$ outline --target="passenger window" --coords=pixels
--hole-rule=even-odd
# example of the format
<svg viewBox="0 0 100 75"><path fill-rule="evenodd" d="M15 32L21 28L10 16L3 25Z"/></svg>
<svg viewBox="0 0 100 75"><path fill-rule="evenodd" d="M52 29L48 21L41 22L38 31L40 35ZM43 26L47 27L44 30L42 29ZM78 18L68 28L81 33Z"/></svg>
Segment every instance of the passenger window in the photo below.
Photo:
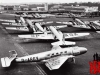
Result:
<svg viewBox="0 0 100 75"><path fill-rule="evenodd" d="M55 53L58 55L60 53Z"/></svg>
<svg viewBox="0 0 100 75"><path fill-rule="evenodd" d="M60 54L63 54L63 52L60 52Z"/></svg>
<svg viewBox="0 0 100 75"><path fill-rule="evenodd" d="M24 28L27 29L27 27Z"/></svg>
<svg viewBox="0 0 100 75"><path fill-rule="evenodd" d="M67 51L64 52L67 53Z"/></svg>
<svg viewBox="0 0 100 75"><path fill-rule="evenodd" d="M52 57L54 54L53 52Z"/></svg>
<svg viewBox="0 0 100 75"><path fill-rule="evenodd" d="M50 54L47 55L50 56Z"/></svg>

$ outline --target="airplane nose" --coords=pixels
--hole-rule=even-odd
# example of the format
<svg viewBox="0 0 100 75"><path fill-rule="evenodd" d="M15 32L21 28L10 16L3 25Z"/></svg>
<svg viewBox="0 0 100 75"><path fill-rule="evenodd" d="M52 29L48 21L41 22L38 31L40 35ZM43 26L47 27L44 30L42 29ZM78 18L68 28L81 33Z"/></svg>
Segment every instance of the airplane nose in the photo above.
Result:
<svg viewBox="0 0 100 75"><path fill-rule="evenodd" d="M87 49L85 48L80 50L80 54L83 54L87 52Z"/></svg>

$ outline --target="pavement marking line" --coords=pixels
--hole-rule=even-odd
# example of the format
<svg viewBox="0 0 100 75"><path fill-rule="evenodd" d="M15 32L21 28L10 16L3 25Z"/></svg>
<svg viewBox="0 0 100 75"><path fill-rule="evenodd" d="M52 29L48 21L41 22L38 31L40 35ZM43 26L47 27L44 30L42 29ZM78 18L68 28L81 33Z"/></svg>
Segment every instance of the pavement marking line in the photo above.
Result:
<svg viewBox="0 0 100 75"><path fill-rule="evenodd" d="M47 74L36 62L34 63L38 66L36 66L40 72L44 75L48 75Z"/></svg>
<svg viewBox="0 0 100 75"><path fill-rule="evenodd" d="M18 49L19 47L19 51L20 49L22 53L26 56L30 55L22 48L24 47L22 47L18 44L14 43L14 44ZM38 66L36 66L40 72L44 75L47 75L45 71L35 62L34 63ZM30 64L32 64L31 62Z"/></svg>
<svg viewBox="0 0 100 75"><path fill-rule="evenodd" d="M21 46L16 42L15 41L10 34L0 25L0 28L6 33L9 38L11 38L13 39L11 39L15 46L16 47L17 47L22 54L26 56L28 56L29 55L22 46ZM35 62L33 63L35 63L37 68L40 72L42 75L47 75L47 73ZM31 62L30 64L32 64Z"/></svg>
<svg viewBox="0 0 100 75"><path fill-rule="evenodd" d="M24 49L23 47L16 43L13 44L23 53L21 54L24 54L25 56L29 55Z"/></svg>

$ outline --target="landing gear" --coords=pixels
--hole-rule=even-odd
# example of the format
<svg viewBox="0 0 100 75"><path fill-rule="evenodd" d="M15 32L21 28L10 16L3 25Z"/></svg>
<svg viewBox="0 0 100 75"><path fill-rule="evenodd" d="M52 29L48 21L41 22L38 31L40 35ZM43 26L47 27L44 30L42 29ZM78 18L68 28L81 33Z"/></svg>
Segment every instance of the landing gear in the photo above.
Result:
<svg viewBox="0 0 100 75"><path fill-rule="evenodd" d="M75 58L71 58L66 61L71 62L75 63Z"/></svg>

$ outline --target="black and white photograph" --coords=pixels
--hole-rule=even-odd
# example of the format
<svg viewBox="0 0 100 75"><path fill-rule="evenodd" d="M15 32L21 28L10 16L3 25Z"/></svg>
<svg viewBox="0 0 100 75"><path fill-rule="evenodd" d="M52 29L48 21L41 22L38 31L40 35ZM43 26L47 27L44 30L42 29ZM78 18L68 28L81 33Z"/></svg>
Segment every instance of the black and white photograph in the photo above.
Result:
<svg viewBox="0 0 100 75"><path fill-rule="evenodd" d="M0 0L0 75L100 75L100 0L36 0L38 1L32 0Z"/></svg>

